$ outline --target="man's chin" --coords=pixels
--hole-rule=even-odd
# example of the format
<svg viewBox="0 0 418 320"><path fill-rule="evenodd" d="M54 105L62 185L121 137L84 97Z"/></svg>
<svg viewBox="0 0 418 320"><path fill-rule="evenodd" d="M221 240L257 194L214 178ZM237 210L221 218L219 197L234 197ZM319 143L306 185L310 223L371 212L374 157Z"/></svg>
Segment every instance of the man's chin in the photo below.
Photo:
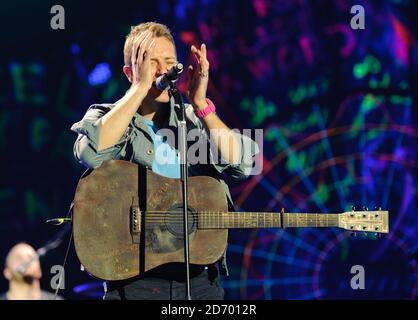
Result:
<svg viewBox="0 0 418 320"><path fill-rule="evenodd" d="M162 91L152 86L148 93L148 96L156 102L165 103L169 102L170 98L167 90Z"/></svg>

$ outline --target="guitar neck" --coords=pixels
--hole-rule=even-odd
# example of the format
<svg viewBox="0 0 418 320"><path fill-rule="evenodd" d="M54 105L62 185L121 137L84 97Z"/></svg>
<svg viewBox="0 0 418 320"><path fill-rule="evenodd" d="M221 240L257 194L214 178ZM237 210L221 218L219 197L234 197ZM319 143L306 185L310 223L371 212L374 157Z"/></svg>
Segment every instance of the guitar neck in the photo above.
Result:
<svg viewBox="0 0 418 320"><path fill-rule="evenodd" d="M266 212L199 212L198 225L198 229L222 229L245 228L283 228L306 227L339 227L339 214L302 213L288 213Z"/></svg>

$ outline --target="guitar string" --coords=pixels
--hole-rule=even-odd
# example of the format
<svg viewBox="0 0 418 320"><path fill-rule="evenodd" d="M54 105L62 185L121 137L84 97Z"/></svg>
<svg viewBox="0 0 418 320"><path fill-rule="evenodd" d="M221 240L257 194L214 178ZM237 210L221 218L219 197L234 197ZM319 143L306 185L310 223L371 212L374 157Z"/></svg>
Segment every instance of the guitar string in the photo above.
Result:
<svg viewBox="0 0 418 320"><path fill-rule="evenodd" d="M201 226L205 226L209 229L212 228L224 228L222 227L228 228L228 226L248 227L248 228L265 226L266 227L276 227L280 228L282 226L279 224L270 223L262 224L236 223L237 222L223 222L219 223L211 222L197 222ZM329 227L338 227L338 224L323 224L319 225L315 224L299 224L294 223L290 224L286 224L286 227ZM161 226L164 222L147 222L147 225L152 226ZM171 222L170 225L179 226L183 226L183 222ZM368 231L367 229L363 231Z"/></svg>
<svg viewBox="0 0 418 320"><path fill-rule="evenodd" d="M197 215L197 217L193 216L191 220L197 220L197 222L202 224L233 225L241 225L245 226L260 225L280 225L279 219L281 212L236 212L214 211L201 211L199 212L190 212L191 215ZM301 226L305 224L309 226L321 226L326 227L332 224L338 225L338 214L296 213L287 213L287 226ZM150 224L160 224L169 221L170 223L183 224L183 211L162 211L155 210L151 211L145 211L146 222ZM267 221L249 221L244 218L250 218L252 213L262 217L266 217ZM224 220L224 215L228 215L230 218ZM326 219L318 219L318 215ZM177 214L174 216L170 215L172 214ZM256 217L252 216L253 220ZM242 214L239 216L236 214Z"/></svg>
<svg viewBox="0 0 418 320"><path fill-rule="evenodd" d="M281 213L266 214L262 213L255 216L254 217L254 213L244 212L246 213L236 212L190 212L189 215L196 215L200 217L207 218L214 218L214 219L227 216L227 217L254 218L264 217L269 218L274 218L278 219ZM149 218L164 218L168 217L173 218L182 218L183 211L170 212L164 211L159 212L155 211L145 211L145 216ZM315 220L319 218L319 220L338 220L338 215L328 214L320 217L314 215L310 216L296 216L286 217L292 220Z"/></svg>
<svg viewBox="0 0 418 320"><path fill-rule="evenodd" d="M206 221L210 220L215 222L222 218L222 221L233 220L239 220L235 222L242 223L241 219L245 219L247 222L248 220L244 218L252 218L252 220L258 219L260 217L267 218L265 222L270 224L273 222L278 220L280 215L279 213L273 213L274 217L270 214L270 216L267 214L262 214L257 217L252 216L248 214L250 212L245 212L244 215L234 216L238 212L229 212L232 214L221 212L198 212L197 215L197 219L202 221ZM146 219L151 222L160 221L164 221L169 220L174 222L183 220L183 218L180 214L184 213L179 211L169 213L166 211L146 211L145 214ZM314 213L313 216L303 216L291 217L288 222L292 223L315 223L315 225L321 224L323 222L338 222L338 216L329 214L329 216L324 216L325 219L320 219L318 220ZM196 213L189 213L192 215L196 214ZM170 214L178 214L174 216ZM225 217L226 214L229 217Z"/></svg>
<svg viewBox="0 0 418 320"><path fill-rule="evenodd" d="M220 213L247 214L281 214L281 212L263 212L237 211L198 211L198 213L216 213L216 214ZM285 212L285 214L301 216L312 215L334 216L340 215L340 213L334 214L336 213L289 213ZM152 210L150 211L145 211L145 213L183 213L183 211L169 211L165 210L165 211ZM189 212L192 213L196 213L194 212Z"/></svg>
<svg viewBox="0 0 418 320"><path fill-rule="evenodd" d="M282 213L278 212L238 212L230 211L232 212L224 211L201 211L197 212L189 212L189 214L196 214L203 215L201 214L220 215L253 215L255 214L259 216L268 215L278 216ZM310 218L318 218L318 214L321 217L332 218L337 218L340 214L323 214L309 213L308 215L303 213L291 213L286 216L293 218L305 219ZM155 216L159 216L164 214L168 215L173 214L182 214L184 211L144 211L145 215L149 216L151 215Z"/></svg>
<svg viewBox="0 0 418 320"><path fill-rule="evenodd" d="M245 214L282 214L282 212L278 211L274 212L264 212L242 211L198 211L197 213L214 213L218 214L222 213ZM302 213L294 212L296 213L289 212L285 212L283 213L291 216L296 216L303 217L307 215L334 216L338 216L343 214L345 213ZM183 213L183 210L179 211L155 210L146 210L145 213ZM367 215L373 214L373 215L378 213L378 211L369 211L368 210ZM193 211L189 213L195 213L194 211Z"/></svg>
<svg viewBox="0 0 418 320"><path fill-rule="evenodd" d="M219 219L224 217L218 214L225 212L210 212L211 213L217 213L217 215L205 216L204 214L209 212L202 212L196 217L192 217L191 221L196 219L198 223L207 224L228 225L242 225L246 226L259 225L280 225L279 213L272 213L276 215L275 220L270 216L268 220L258 221L240 220L240 219L249 217L233 217L229 219ZM296 226L304 224L311 226L331 226L328 224L338 224L338 217L330 215L325 221L322 219L318 220L311 217L302 216L294 217L287 221L287 226ZM146 211L145 214L146 222L156 224L160 224L167 221L178 224L183 224L183 217L178 215L174 217L167 213L167 211ZM152 212L159 212L159 214L149 214ZM171 212L174 213L184 213L181 211ZM162 216L162 212L167 215ZM243 213L249 213L248 211ZM301 218L303 219L296 219Z"/></svg>

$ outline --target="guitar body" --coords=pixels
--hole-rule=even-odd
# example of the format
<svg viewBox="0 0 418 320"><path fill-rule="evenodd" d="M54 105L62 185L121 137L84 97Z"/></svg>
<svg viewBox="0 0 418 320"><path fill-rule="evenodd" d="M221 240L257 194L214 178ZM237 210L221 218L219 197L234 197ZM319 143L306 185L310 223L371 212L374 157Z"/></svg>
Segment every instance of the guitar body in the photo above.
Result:
<svg viewBox="0 0 418 320"><path fill-rule="evenodd" d="M103 280L121 280L133 277L164 264L184 261L183 238L182 186L180 179L171 179L158 175L143 167L127 161L113 160L104 162L100 167L83 176L77 186L73 211L73 233L76 252L81 263L90 274ZM200 265L214 263L221 257L226 248L228 231L224 229L198 229L197 212L208 211L228 211L227 198L222 184L212 177L198 176L188 178L190 263ZM136 238L132 232L132 211L139 207L139 217L140 231Z"/></svg>

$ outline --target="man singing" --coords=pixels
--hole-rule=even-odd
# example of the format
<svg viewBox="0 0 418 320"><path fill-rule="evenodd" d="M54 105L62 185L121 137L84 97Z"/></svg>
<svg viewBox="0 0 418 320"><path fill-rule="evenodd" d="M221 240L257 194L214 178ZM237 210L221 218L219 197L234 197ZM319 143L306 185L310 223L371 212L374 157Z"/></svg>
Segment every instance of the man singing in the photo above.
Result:
<svg viewBox="0 0 418 320"><path fill-rule="evenodd" d="M164 25L152 22L146 22L131 28L124 45L124 62L123 71L131 84L129 89L123 97L114 104L95 104L90 107L81 121L74 124L71 129L79 134L74 146L74 152L76 159L89 168L96 168L107 160L125 160L142 165L161 175L172 178L180 178L180 160L177 148L178 143L169 143L160 133L159 129L169 129L177 132L178 124L179 108L167 90L160 91L155 84L156 79L167 72L178 62L174 40L168 28ZM196 61L195 66L188 66L188 84L186 112L188 130L195 129L211 144L208 150L208 159L206 163L192 163L188 168L188 175L203 175L215 177L224 185L231 212L233 207L229 190L224 180L224 174L235 180L242 180L250 175L253 165L253 157L259 150L254 141L246 136L233 131L217 116L213 102L206 97L209 77L209 65L205 43L198 48L191 46L191 52ZM185 277L184 266L163 265L138 277L124 281L105 283L105 299L185 299ZM191 264L191 295L193 299L223 299L224 293L218 282L218 265L199 266ZM218 161L219 155L222 161Z"/></svg>

